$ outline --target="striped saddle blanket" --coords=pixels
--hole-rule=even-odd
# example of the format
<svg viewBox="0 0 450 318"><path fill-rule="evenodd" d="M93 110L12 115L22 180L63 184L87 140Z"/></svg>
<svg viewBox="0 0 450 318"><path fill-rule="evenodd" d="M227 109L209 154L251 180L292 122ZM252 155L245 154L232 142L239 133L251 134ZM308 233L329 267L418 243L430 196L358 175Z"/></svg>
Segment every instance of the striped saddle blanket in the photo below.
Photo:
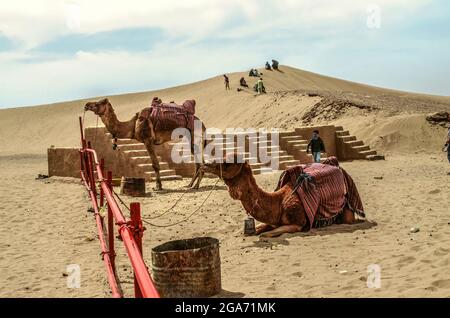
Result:
<svg viewBox="0 0 450 318"><path fill-rule="evenodd" d="M139 118L151 119L155 130L172 130L178 128L186 128L190 130L194 130L195 112L195 107L196 103L195 100L187 100L181 105L173 103L168 103L154 104L150 107L143 109L139 115Z"/></svg>
<svg viewBox="0 0 450 318"><path fill-rule="evenodd" d="M356 186L352 178L344 169L340 168L337 158L331 156L323 164L317 163L296 166L284 171L280 177L276 190L291 182L302 203L307 215L309 223L309 229L330 225L334 223L336 219L345 209L349 209L353 212L364 217L363 206Z"/></svg>

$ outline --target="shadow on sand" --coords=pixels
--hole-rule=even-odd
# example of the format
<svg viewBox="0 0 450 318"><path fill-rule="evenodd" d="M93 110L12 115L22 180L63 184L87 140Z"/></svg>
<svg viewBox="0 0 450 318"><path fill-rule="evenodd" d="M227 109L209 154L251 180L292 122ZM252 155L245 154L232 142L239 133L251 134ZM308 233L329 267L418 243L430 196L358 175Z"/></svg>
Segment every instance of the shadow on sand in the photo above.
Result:
<svg viewBox="0 0 450 318"><path fill-rule="evenodd" d="M326 236L335 234L340 233L352 233L358 231L367 230L378 225L375 221L362 220L354 224L333 224L333 225L321 228L313 229L308 232L300 232L294 233L284 234L279 237L270 238L266 238L260 237L258 241L253 242L255 247L260 247L262 248L271 247L275 245L289 245L289 241L287 239L294 237Z"/></svg>
<svg viewBox="0 0 450 318"><path fill-rule="evenodd" d="M159 194L180 193L185 193L183 192L192 193L200 193L210 191L214 188L214 185L208 185L206 186L202 186L201 185L199 189L191 189L186 186L181 187L177 189L165 189L157 191L156 191L152 188L151 192L146 192L146 197L150 197L153 193L155 194ZM222 185L216 185L214 190L226 190L227 188L226 186Z"/></svg>
<svg viewBox="0 0 450 318"><path fill-rule="evenodd" d="M242 298L246 295L244 293L238 292L233 292L222 289L222 291L218 294L214 296L210 297L213 298Z"/></svg>

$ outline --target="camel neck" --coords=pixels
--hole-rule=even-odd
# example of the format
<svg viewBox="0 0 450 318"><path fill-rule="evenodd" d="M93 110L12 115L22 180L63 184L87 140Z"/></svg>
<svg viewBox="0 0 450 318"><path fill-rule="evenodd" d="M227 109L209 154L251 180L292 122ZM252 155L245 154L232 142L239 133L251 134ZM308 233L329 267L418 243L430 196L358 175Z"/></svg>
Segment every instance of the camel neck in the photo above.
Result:
<svg viewBox="0 0 450 318"><path fill-rule="evenodd" d="M112 134L116 138L134 138L134 134L135 118L131 119L131 120L126 122L122 122L118 120L117 116L112 108L109 108L104 114L100 116L108 132Z"/></svg>
<svg viewBox="0 0 450 318"><path fill-rule="evenodd" d="M240 199L244 207L249 214L258 221L270 224L277 225L279 221L281 210L280 211L281 203L279 192L267 192L259 187L250 169L247 174L248 178L241 178L243 184L241 184L242 194Z"/></svg>

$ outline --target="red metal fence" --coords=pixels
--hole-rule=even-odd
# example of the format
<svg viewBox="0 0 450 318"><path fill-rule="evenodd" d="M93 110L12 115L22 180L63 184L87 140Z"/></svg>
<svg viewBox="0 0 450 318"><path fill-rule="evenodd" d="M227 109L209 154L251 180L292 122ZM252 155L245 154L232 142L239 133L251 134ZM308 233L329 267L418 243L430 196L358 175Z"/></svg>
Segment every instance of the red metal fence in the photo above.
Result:
<svg viewBox="0 0 450 318"><path fill-rule="evenodd" d="M120 239L122 240L134 271L135 281L135 296L147 298L159 298L159 294L154 285L142 256L142 239L143 229L139 203L132 203L130 207L131 215L131 220L127 221L113 196L112 185L112 174L109 170L106 178L104 178L104 164L103 160L99 161L95 150L91 149L91 144L84 139L82 118L79 118L81 138L80 160L81 164L80 171L82 180L88 192L92 202L98 231L103 260L106 268L108 281L114 298L123 297L117 281L115 262L114 235L114 224L118 225L118 231ZM108 237L107 243L105 237L105 230L103 218L99 211L104 207L105 199L107 207L107 229L106 233ZM97 182L99 185L99 194L97 191Z"/></svg>

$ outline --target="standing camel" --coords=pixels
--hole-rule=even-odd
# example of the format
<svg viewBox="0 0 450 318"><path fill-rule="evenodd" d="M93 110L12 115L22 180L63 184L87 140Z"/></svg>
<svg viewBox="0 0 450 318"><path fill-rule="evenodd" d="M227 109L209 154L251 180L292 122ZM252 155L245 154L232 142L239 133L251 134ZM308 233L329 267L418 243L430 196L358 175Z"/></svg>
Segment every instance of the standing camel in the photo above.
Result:
<svg viewBox="0 0 450 318"><path fill-rule="evenodd" d="M256 228L256 235L263 233L260 237L275 237L287 233L306 231L313 227L318 227L335 223L351 224L355 222L355 213L364 218L363 208L356 188L350 176L343 170L336 166L338 160L331 156L330 164L313 164L315 170L329 175L328 171L335 175L345 184L339 185L337 191L343 191L335 195L331 194L335 201L333 217L321 218L324 210L333 210L333 208L329 209L332 204L324 207L322 200L327 201L327 195L322 195L319 209L312 218L310 213L311 200L306 206L303 199L298 195L297 190L303 186L307 189L313 189L323 193L320 189L316 189L313 180L310 184L293 182L289 178L283 179L284 173L280 179L280 183L275 192L266 192L258 186L248 162L237 161L238 156L235 155L222 163L205 163L201 169L214 174L222 178L226 184L231 197L236 200L240 200L246 212L258 221L263 223ZM307 167L312 165L303 166L301 165L294 168L305 168L304 171L308 171Z"/></svg>
<svg viewBox="0 0 450 318"><path fill-rule="evenodd" d="M162 190L162 185L160 175L160 165L155 150L155 145L160 145L165 143L171 141L172 133L173 129L181 127L169 127L165 126L165 129L155 129L156 123L156 119L151 116L148 108L143 109L140 113L137 113L128 121L123 122L119 121L109 100L106 98L95 102L88 102L85 106L85 111L91 111L101 118L108 132L112 134L113 138L122 138L135 139L144 144L151 159L153 168L156 175L156 190ZM194 176L188 186L198 190L204 172L200 168L201 163L196 163ZM191 136L190 140L191 146L191 155L196 149L194 142L194 132L190 130ZM202 122L202 137L206 129ZM199 179L194 187L194 181L198 178ZM199 120L195 115L195 120Z"/></svg>

